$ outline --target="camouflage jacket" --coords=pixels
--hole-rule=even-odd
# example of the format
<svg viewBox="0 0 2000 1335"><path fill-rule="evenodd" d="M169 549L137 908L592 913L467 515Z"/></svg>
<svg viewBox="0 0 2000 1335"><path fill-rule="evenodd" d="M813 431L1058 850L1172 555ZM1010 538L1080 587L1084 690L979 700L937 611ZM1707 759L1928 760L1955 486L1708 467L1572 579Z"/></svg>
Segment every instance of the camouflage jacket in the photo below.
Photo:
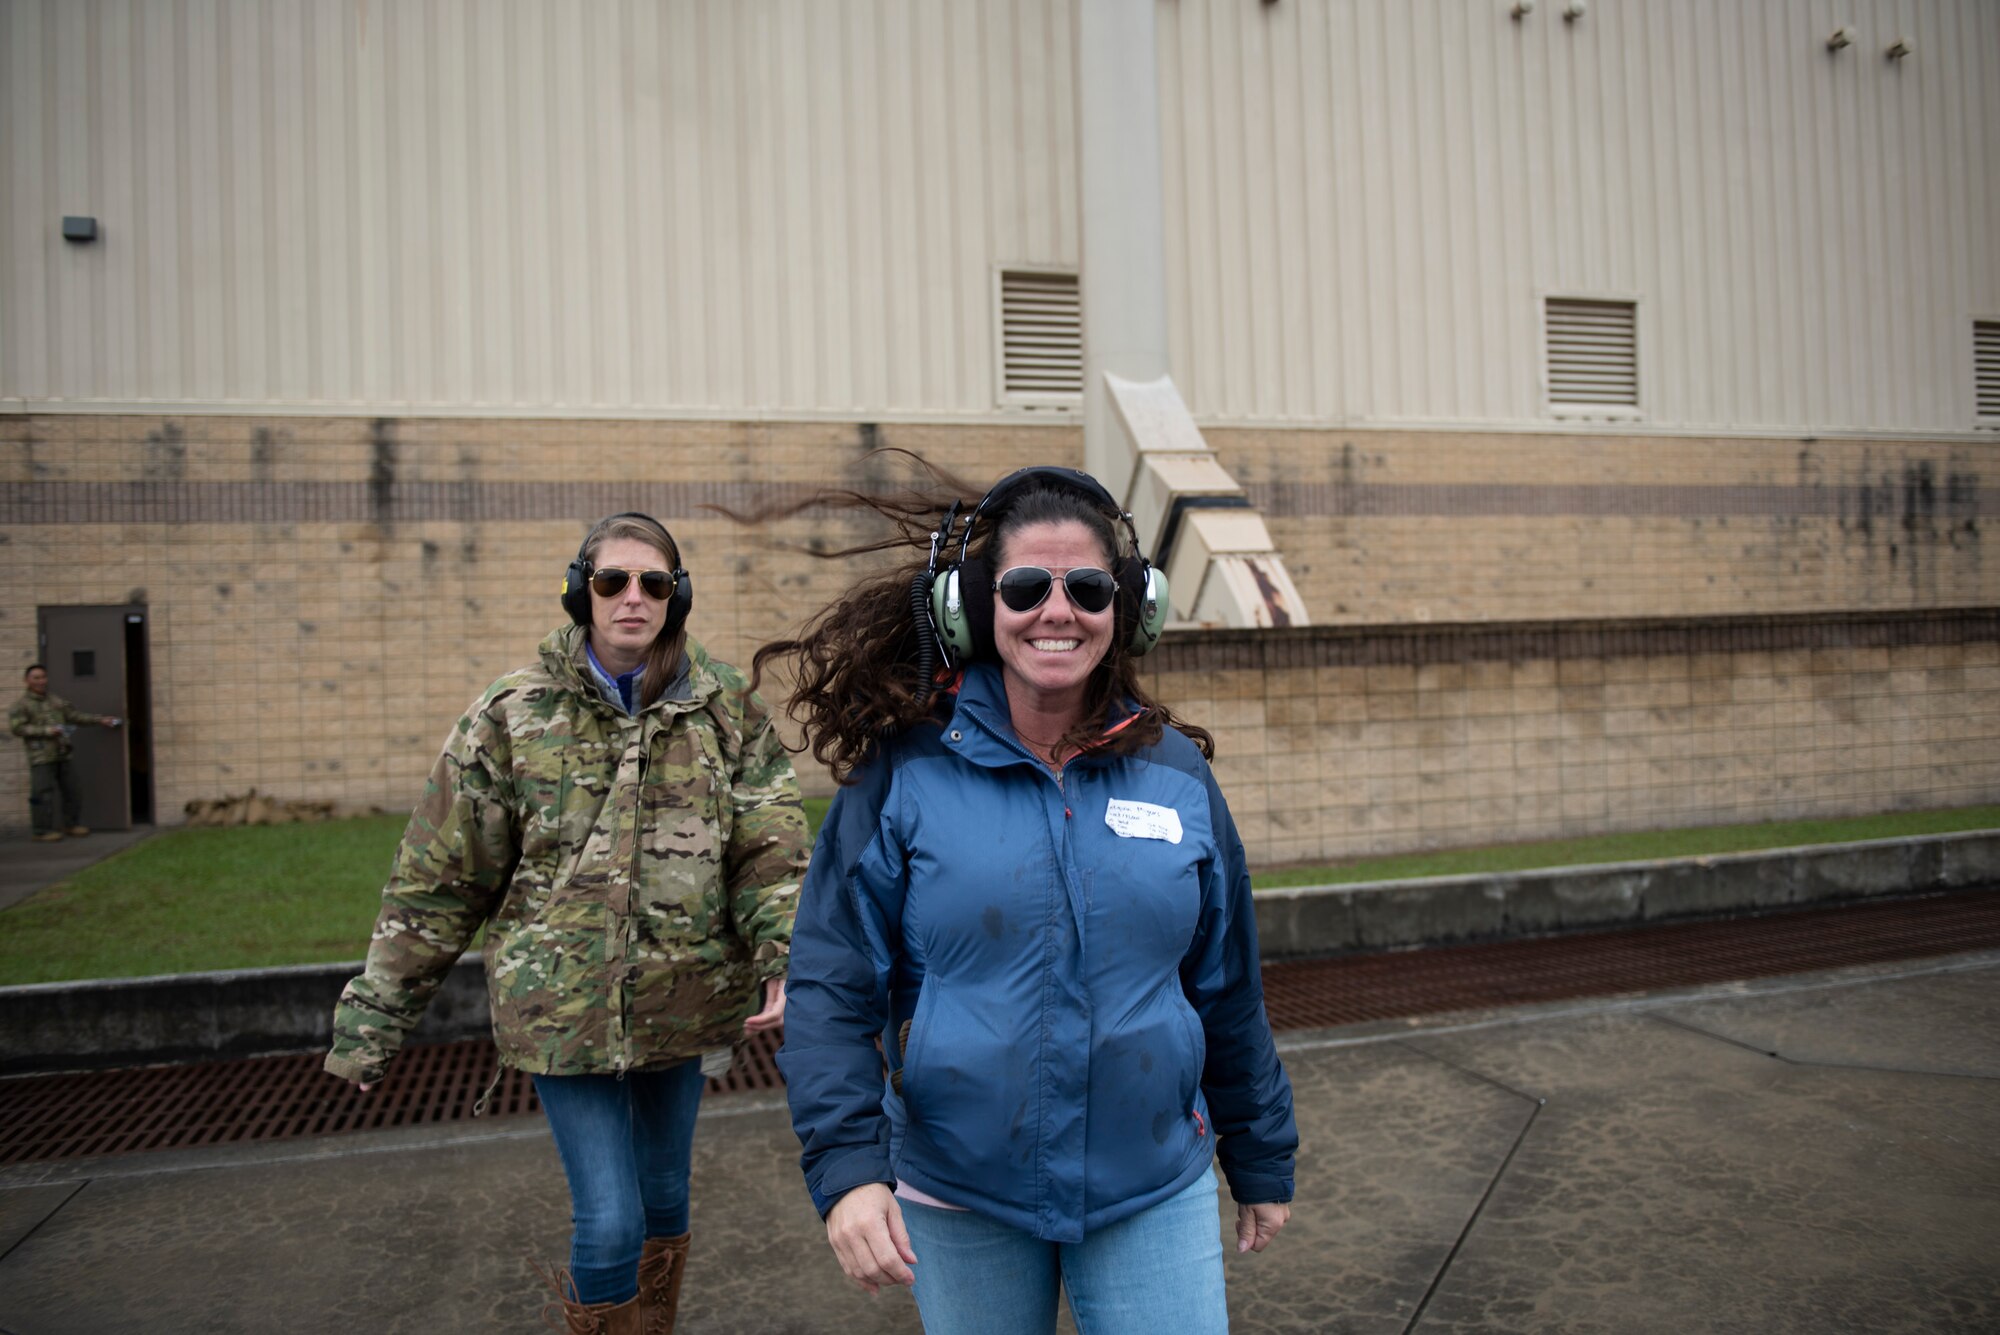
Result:
<svg viewBox="0 0 2000 1335"><path fill-rule="evenodd" d="M74 747L64 727L87 723L94 724L103 722L106 716L79 710L53 693L38 696L25 691L11 708L9 714L10 732L25 740L29 763L33 765L53 763L69 755Z"/></svg>
<svg viewBox="0 0 2000 1335"><path fill-rule="evenodd" d="M543 640L540 666L511 673L494 683L456 725L411 817L386 887L363 973L348 984L336 1010L327 1071L347 1079L378 1080L448 971L481 926L495 1037L504 1064L535 1074L613 1073L669 1063L728 1046L761 1003L762 982L786 973L797 892L809 847L794 771L764 705L737 671L688 641L690 699L656 701L633 717L620 714L589 684L581 627L564 627Z"/></svg>

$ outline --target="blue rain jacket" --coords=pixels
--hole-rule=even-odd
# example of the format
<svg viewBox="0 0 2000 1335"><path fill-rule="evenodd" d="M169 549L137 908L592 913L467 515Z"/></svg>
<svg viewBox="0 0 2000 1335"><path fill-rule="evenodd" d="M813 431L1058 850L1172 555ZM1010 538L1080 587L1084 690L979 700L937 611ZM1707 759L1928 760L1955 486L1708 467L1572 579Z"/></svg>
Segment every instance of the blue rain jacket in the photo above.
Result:
<svg viewBox="0 0 2000 1335"><path fill-rule="evenodd" d="M1174 730L1134 756L1084 755L1067 762L1060 781L1014 738L998 667L970 667L945 725L915 727L890 743L835 797L811 859L792 941L784 1047L779 1055L808 1186L822 1215L850 1188L897 1180L1052 1241L1069 1241L1163 1201L1190 1184L1216 1156L1238 1203L1289 1201L1297 1139L1291 1090L1265 1017L1249 878L1240 841L1220 791L1194 744Z"/></svg>

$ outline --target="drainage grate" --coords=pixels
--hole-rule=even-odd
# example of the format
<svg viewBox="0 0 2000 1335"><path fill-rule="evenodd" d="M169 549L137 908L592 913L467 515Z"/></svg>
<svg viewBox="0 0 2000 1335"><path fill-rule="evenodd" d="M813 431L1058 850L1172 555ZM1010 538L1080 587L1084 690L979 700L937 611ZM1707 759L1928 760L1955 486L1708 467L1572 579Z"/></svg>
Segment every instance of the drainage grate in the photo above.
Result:
<svg viewBox="0 0 2000 1335"><path fill-rule="evenodd" d="M14 1078L0 1082L0 1165L125 1153L248 1143L358 1131L468 1121L483 1092L494 1086L484 1117L540 1113L531 1078L513 1069L498 1070L497 1051L489 1041L477 1040L410 1047L398 1057L391 1078L366 1095L322 1072L322 1053ZM732 1071L707 1086L710 1095L781 1089L773 1035L760 1035L740 1047Z"/></svg>
<svg viewBox="0 0 2000 1335"><path fill-rule="evenodd" d="M2000 947L2000 892L1970 892L1725 920L1661 925L1439 949L1404 950L1323 960L1267 963L1263 973L1269 1015L1278 1029L1324 1027L1426 1014L1689 986Z"/></svg>
<svg viewBox="0 0 2000 1335"><path fill-rule="evenodd" d="M1269 964L1263 970L1269 1011L1277 1029L1321 1027L1406 1016L1676 987L2000 947L2000 892L1976 891L1891 902L1498 943ZM465 1121L494 1076L498 1056L489 1041L411 1047L399 1059L392 1079L365 1096L321 1073L318 1053L0 1080L0 1164L256 1142L345 1132ZM773 1037L763 1034L740 1049L731 1073L708 1087L712 1095L780 1088ZM487 1117L539 1112L529 1078L509 1069L501 1074Z"/></svg>

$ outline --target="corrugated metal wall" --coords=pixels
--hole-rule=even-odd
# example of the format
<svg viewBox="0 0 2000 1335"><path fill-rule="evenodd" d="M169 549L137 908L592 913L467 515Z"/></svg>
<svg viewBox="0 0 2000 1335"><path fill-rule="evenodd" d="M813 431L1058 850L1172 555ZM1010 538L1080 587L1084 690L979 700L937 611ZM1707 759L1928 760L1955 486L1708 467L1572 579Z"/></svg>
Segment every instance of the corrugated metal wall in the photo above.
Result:
<svg viewBox="0 0 2000 1335"><path fill-rule="evenodd" d="M1540 309L1549 294L1636 299L1644 420L1692 427L1967 430L1973 425L1972 318L2000 309L2000 5L1983 0L1593 0L1575 23L1551 0L1516 21L1509 0L1381 0L1340 3L1180 0L1160 6L1173 360L1195 412L1211 419L1517 422L1545 420ZM1891 61L1884 50L1898 35L1911 39L1914 55ZM1825 38L1846 23L1855 44L1833 54Z"/></svg>
<svg viewBox="0 0 2000 1335"><path fill-rule="evenodd" d="M623 3L463 0L0 0L0 178L8 182L0 212L0 395L36 400L284 404L551 411L959 410L993 405L991 270L997 261L1077 262L1069 10L1060 0ZM104 238L91 247L64 246L61 215L97 214Z"/></svg>
<svg viewBox="0 0 2000 1335"><path fill-rule="evenodd" d="M1076 263L1070 0L767 0L672 4L441 0L0 0L0 395L40 406L246 404L393 411L985 414L995 407L994 265ZM1636 299L1643 420L1697 429L1966 431L1973 419L1972 319L2000 317L2000 5L1982 0L1596 0L1574 24L1549 0L1518 22L1502 0L1163 0L1159 8L1173 362L1195 412L1215 422L1543 423L1541 300L1552 294ZM63 213L97 214L104 240L74 248L57 237ZM1844 22L1856 44L1830 54L1824 38ZM1916 50L1899 62L1883 52L1900 35Z"/></svg>

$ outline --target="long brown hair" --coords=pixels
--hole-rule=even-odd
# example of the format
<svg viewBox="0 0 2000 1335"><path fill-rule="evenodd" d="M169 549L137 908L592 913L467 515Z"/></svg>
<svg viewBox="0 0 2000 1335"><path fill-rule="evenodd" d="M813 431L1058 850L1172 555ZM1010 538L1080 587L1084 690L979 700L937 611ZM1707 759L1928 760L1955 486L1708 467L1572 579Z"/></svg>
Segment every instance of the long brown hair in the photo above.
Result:
<svg viewBox="0 0 2000 1335"><path fill-rule="evenodd" d="M970 500L956 486L957 497L903 495L879 498L852 491L815 497L811 505L872 510L895 524L896 537L820 555L830 559L902 548L912 553L888 572L865 579L809 619L795 637L766 642L753 656L753 687L769 662L789 665L795 686L786 713L802 728L809 750L844 784L883 741L910 728L942 721L935 680L923 679L936 657L925 650L932 633L922 600L928 594L919 579L929 567L930 532L918 515L941 519L951 499ZM1058 755L1096 750L1123 755L1158 742L1167 726L1178 728L1212 759L1214 742L1205 730L1181 721L1142 688L1128 647L1114 634L1110 648L1088 678L1080 720L1058 741ZM1073 521L1085 524L1112 563L1121 554L1115 520L1077 490L1035 486L1010 499L1003 510L982 518L968 552L994 569L1010 535L1031 524ZM1126 699L1137 705L1138 717L1110 736L1103 736L1104 720L1113 705Z"/></svg>
<svg viewBox="0 0 2000 1335"><path fill-rule="evenodd" d="M599 521L590 531L582 545L584 559L594 568L598 553L605 544L616 539L634 539L659 552L666 559L668 570L681 569L682 561L676 543L663 525L638 514L621 514ZM671 630L664 630L647 649L643 658L645 669L640 681L638 707L642 709L653 702L678 674L687 636L684 624ZM587 637L592 626L586 622L585 631Z"/></svg>

